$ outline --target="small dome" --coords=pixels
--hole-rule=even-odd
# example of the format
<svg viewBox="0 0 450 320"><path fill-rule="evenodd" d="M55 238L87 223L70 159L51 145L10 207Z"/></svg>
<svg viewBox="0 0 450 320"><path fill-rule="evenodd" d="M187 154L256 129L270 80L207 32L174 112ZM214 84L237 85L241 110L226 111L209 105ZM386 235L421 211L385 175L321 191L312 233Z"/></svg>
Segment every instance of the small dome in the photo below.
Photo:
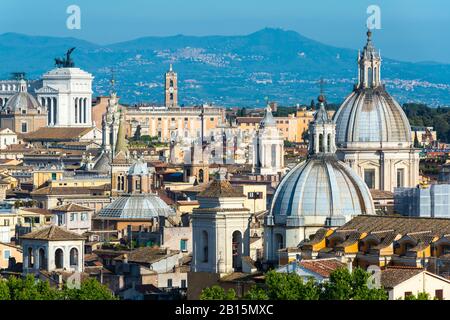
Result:
<svg viewBox="0 0 450 320"><path fill-rule="evenodd" d="M5 107L5 108L10 110L12 112L19 112L22 110L34 110L41 109L41 105L38 102L32 95L27 92L20 92L18 93L17 93L9 99Z"/></svg>
<svg viewBox="0 0 450 320"><path fill-rule="evenodd" d="M375 214L374 204L368 188L358 175L342 162L338 161L335 154L315 155L306 161L298 165L286 175L278 187L274 197L271 213L275 218L277 224L277 216L283 216L292 218L298 221L299 225L303 225L308 217L309 223L326 224L328 220L334 221L333 225L339 225L346 222L353 216L363 214Z"/></svg>
<svg viewBox="0 0 450 320"><path fill-rule="evenodd" d="M161 198L154 194L126 194L121 196L99 212L97 217L107 219L152 219L161 216L167 217L175 214L174 210L165 203Z"/></svg>
<svg viewBox="0 0 450 320"><path fill-rule="evenodd" d="M138 160L129 168L128 175L148 175L149 173L148 167L146 162L143 162L142 160Z"/></svg>
<svg viewBox="0 0 450 320"><path fill-rule="evenodd" d="M334 120L336 123L336 142L339 147L347 147L354 143L364 142L365 143L377 143L377 147L381 144L391 143L397 147L401 144L406 147L411 145L411 128L408 120L404 112L398 103L381 86L376 88L357 89L351 94L347 98L334 116Z"/></svg>

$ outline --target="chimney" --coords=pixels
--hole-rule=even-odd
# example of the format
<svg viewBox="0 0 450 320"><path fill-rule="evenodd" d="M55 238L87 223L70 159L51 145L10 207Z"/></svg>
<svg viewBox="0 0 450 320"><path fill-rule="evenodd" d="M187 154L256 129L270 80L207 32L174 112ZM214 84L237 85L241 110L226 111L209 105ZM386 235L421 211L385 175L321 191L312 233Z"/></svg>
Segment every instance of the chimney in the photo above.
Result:
<svg viewBox="0 0 450 320"><path fill-rule="evenodd" d="M348 270L351 274L353 270L353 263L352 259L349 258L347 262Z"/></svg>

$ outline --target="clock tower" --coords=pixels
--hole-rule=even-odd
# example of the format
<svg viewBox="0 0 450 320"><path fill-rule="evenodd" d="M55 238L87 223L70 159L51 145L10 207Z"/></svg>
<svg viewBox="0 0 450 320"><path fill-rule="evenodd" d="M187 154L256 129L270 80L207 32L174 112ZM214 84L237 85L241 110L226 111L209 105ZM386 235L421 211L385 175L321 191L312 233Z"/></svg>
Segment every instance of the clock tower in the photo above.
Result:
<svg viewBox="0 0 450 320"><path fill-rule="evenodd" d="M178 74L173 71L172 64L170 64L170 67L168 72L166 72L165 77L165 106L168 108L177 107L178 105L178 94L177 79L177 75Z"/></svg>

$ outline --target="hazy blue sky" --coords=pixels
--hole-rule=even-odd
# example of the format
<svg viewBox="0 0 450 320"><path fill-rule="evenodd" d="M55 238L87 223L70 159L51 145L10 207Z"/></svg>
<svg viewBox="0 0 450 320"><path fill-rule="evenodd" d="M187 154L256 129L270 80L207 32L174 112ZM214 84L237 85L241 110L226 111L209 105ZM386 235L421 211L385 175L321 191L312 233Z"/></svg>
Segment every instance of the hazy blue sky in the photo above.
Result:
<svg viewBox="0 0 450 320"><path fill-rule="evenodd" d="M376 44L385 56L398 59L414 61L432 60L450 63L450 0L317 0L313 1L293 0L119 0L32 0L10 1L1 0L0 9L0 32L16 32L37 35L71 36L103 44L152 35L172 35L176 34L199 35L221 34L226 35L247 34L265 27L279 27L296 31L306 36L325 43L341 47L360 48L364 37L364 28L367 17L366 10L369 5L374 4L381 6L382 29L376 33ZM66 25L66 8L73 3L81 7L82 30L67 30Z"/></svg>

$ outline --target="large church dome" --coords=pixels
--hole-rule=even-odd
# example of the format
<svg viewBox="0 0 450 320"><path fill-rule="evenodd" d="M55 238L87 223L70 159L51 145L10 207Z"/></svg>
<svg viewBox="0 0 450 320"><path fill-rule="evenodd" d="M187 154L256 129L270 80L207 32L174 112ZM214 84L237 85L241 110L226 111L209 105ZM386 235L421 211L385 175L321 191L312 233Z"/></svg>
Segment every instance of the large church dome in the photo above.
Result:
<svg viewBox="0 0 450 320"><path fill-rule="evenodd" d="M373 202L369 189L361 178L349 167L344 163L338 160L334 152L336 148L334 144L334 123L328 116L322 100L320 109L316 114L310 128L311 138L309 159L298 165L285 176L278 187L272 203L271 214L274 218L274 223L286 221L286 224L299 226L320 224L335 226L343 224L353 216L363 214L375 214Z"/></svg>
<svg viewBox="0 0 450 320"><path fill-rule="evenodd" d="M408 147L411 143L411 128L408 120L404 112L398 103L381 87L375 88L357 89L350 94L335 115L336 129L336 140L338 147L346 147L350 143L375 143L379 144L388 143L392 143L396 146Z"/></svg>
<svg viewBox="0 0 450 320"><path fill-rule="evenodd" d="M358 58L358 82L353 92L349 95L336 113L334 117L336 124L336 142L338 147L348 148L387 147L409 147L411 144L411 128L408 120L400 105L386 92L384 85L382 85L380 77L381 57L372 44L371 39L372 33L369 31L366 45Z"/></svg>
<svg viewBox="0 0 450 320"><path fill-rule="evenodd" d="M265 220L265 230L266 260L271 261L277 260L279 248L285 248L296 247L300 242L323 227L337 227L343 225L355 216L366 214L371 215L376 213L370 191L364 182L349 166L337 159L335 140L335 123L329 118L324 106L324 96L319 96L320 107L309 127L310 138L308 159L298 165L285 176L277 188L272 203L271 209Z"/></svg>
<svg viewBox="0 0 450 320"><path fill-rule="evenodd" d="M363 180L346 165L336 159L335 155L316 155L303 163L298 165L286 175L278 187L273 200L272 216L283 216L299 225L312 224L316 223L332 225L340 225L346 222L353 216L363 214L375 214L374 206L370 192Z"/></svg>

